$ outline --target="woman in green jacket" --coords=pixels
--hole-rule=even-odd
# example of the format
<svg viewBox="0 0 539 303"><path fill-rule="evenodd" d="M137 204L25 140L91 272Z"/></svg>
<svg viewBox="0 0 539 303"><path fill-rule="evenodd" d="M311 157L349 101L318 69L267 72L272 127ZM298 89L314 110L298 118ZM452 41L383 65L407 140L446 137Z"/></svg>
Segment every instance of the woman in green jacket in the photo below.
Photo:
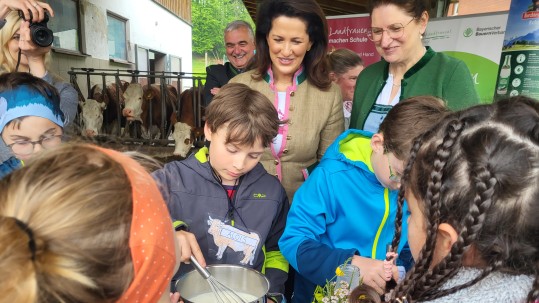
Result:
<svg viewBox="0 0 539 303"><path fill-rule="evenodd" d="M367 67L359 76L355 90L353 108L351 116L350 128L361 129L376 133L381 123L391 108L401 100L412 96L427 95L435 96L447 102L447 106L453 110L465 108L479 103L479 98L476 92L470 71L462 61L437 52L421 43L428 23L430 6L428 0L410 0L406 1L384 0L372 0L370 9L371 27L367 35L375 44L378 53L382 56L382 60Z"/></svg>

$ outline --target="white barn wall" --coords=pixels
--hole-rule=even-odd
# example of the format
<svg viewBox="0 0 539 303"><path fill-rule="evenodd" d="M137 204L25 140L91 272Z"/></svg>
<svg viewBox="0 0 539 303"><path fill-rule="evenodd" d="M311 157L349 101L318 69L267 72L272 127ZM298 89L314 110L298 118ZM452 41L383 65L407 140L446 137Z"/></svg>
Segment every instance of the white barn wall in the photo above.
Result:
<svg viewBox="0 0 539 303"><path fill-rule="evenodd" d="M192 72L192 26L151 0L81 0L80 4L82 29L86 56L79 56L57 52L53 52L53 59L50 69L64 79L69 80L67 72L73 67L79 68L84 67L119 69L136 69L135 62L136 45L169 55L182 58L182 72ZM125 63L110 62L109 58L107 32L107 12L111 12L128 20L128 60L133 64ZM87 90L85 80L79 78L78 83L85 97ZM92 77L92 84L101 83L100 79Z"/></svg>

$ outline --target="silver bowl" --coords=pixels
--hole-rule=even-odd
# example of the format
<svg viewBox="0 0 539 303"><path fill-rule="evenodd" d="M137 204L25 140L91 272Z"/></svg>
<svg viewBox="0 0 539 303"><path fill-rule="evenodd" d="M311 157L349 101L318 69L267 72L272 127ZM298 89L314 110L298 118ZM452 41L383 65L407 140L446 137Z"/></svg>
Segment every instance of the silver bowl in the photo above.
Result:
<svg viewBox="0 0 539 303"><path fill-rule="evenodd" d="M236 265L215 264L217 265L209 265L207 268L214 279L226 286L237 292L248 294L259 299L251 302L263 303L266 302L265 297L269 289L269 282L265 276L259 272L253 269ZM179 291L185 303L199 303L190 300L199 295L212 292L208 282L195 270L192 270L181 277L176 283L176 290Z"/></svg>

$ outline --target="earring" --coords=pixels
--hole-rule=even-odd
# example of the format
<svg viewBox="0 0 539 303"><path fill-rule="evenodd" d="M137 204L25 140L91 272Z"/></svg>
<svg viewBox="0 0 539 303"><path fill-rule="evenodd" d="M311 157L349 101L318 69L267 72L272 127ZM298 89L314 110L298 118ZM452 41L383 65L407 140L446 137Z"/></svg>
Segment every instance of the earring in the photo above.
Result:
<svg viewBox="0 0 539 303"><path fill-rule="evenodd" d="M422 33L420 33L420 39L423 39L424 37Z"/></svg>

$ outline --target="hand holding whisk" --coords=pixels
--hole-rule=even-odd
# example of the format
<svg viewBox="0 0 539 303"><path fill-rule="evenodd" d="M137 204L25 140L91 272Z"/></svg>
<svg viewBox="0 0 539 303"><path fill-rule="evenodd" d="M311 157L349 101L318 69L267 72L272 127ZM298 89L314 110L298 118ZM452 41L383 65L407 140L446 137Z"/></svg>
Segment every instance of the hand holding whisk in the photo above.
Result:
<svg viewBox="0 0 539 303"><path fill-rule="evenodd" d="M243 299L233 290L220 282L214 278L208 270L200 265L194 256L191 255L190 259L192 263L196 269L209 284L210 287L217 300L217 302L222 303L248 303Z"/></svg>

